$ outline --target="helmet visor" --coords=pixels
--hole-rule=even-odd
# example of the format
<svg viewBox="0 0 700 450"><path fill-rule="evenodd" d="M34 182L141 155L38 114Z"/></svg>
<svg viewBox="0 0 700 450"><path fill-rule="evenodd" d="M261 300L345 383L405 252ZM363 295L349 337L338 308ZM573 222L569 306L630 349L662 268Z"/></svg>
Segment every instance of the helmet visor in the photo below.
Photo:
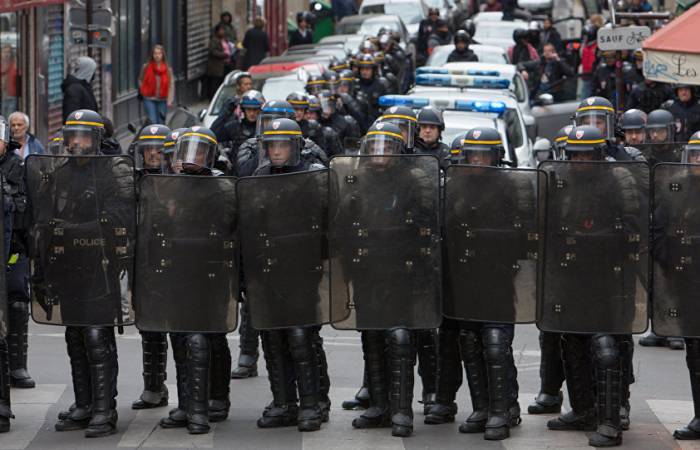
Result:
<svg viewBox="0 0 700 450"><path fill-rule="evenodd" d="M261 167L267 165L274 167L295 166L299 164L301 154L302 138L298 137L286 135L268 136L263 135L259 142L259 162Z"/></svg>
<svg viewBox="0 0 700 450"><path fill-rule="evenodd" d="M654 144L663 143L669 143L674 142L675 127L672 123L667 125L656 126L652 125L647 125L646 130L647 134L646 138L646 142Z"/></svg>
<svg viewBox="0 0 700 450"><path fill-rule="evenodd" d="M320 104L323 115L328 116L332 115L336 110L335 98L331 96L323 96L319 98Z"/></svg>
<svg viewBox="0 0 700 450"><path fill-rule="evenodd" d="M580 111L576 113L576 126L592 126L597 128L603 135L606 140L614 140L614 117L612 111L593 109L591 110Z"/></svg>
<svg viewBox="0 0 700 450"><path fill-rule="evenodd" d="M256 126L256 133L258 136L262 135L262 130L264 130L269 123L276 119L284 118L291 119L295 118L293 113L279 112L266 112L262 111L258 116Z"/></svg>
<svg viewBox="0 0 700 450"><path fill-rule="evenodd" d="M403 149L403 145L401 141L398 137L388 135L383 133L371 134L371 131L362 141L360 148L360 155L394 155L401 154Z"/></svg>
<svg viewBox="0 0 700 450"><path fill-rule="evenodd" d="M91 155L95 155L99 153L101 145L101 134L98 128L86 126L70 126L63 129L63 152L66 154L76 156Z"/></svg>
<svg viewBox="0 0 700 450"><path fill-rule="evenodd" d="M380 118L382 122L394 124L400 128L403 138L406 143L406 148L413 148L414 144L414 136L416 131L416 127L417 123L413 120L388 116L383 117L385 118Z"/></svg>
<svg viewBox="0 0 700 450"><path fill-rule="evenodd" d="M198 171L203 168L209 169L213 167L216 145L208 137L192 135L184 135L178 141L176 145L175 160L183 164L183 169L187 170Z"/></svg>
<svg viewBox="0 0 700 450"><path fill-rule="evenodd" d="M139 169L154 170L162 170L163 164L163 158L164 144L163 140L153 139L148 139L144 140L138 141L136 149L136 166Z"/></svg>

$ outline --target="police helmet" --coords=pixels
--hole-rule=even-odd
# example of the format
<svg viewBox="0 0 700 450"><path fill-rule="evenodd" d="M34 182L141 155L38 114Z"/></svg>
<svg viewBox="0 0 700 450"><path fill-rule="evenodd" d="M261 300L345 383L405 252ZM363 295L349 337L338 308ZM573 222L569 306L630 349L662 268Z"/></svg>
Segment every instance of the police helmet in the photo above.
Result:
<svg viewBox="0 0 700 450"><path fill-rule="evenodd" d="M419 127L422 125L434 125L438 127L441 132L444 131L445 126L442 111L432 106L427 106L420 109L417 115L417 122Z"/></svg>
<svg viewBox="0 0 700 450"><path fill-rule="evenodd" d="M261 136L259 140L260 149L259 150L260 166L268 164L273 167L294 166L298 165L301 157L301 151L304 145L304 142L301 129L295 121L285 118L277 118L267 123L264 128Z"/></svg>
<svg viewBox="0 0 700 450"><path fill-rule="evenodd" d="M317 95L321 108L321 112L323 116L329 117L336 112L336 98L334 94L329 90L322 90Z"/></svg>
<svg viewBox="0 0 700 450"><path fill-rule="evenodd" d="M700 131L693 134L689 139L683 150L682 159L682 163L700 164Z"/></svg>
<svg viewBox="0 0 700 450"><path fill-rule="evenodd" d="M376 155L401 154L406 152L406 144L400 128L395 124L381 121L377 121L371 126L361 143L360 150L360 155Z"/></svg>
<svg viewBox="0 0 700 450"><path fill-rule="evenodd" d="M595 126L600 130L606 140L611 141L615 139L615 110L611 102L603 97L594 96L584 99L579 105L575 114L575 122L577 127L582 126Z"/></svg>
<svg viewBox="0 0 700 450"><path fill-rule="evenodd" d="M414 146L414 138L416 130L417 120L415 113L411 108L404 106L392 106L384 111L379 120L383 122L393 123L393 124L398 126L404 138L405 144L408 149L412 149Z"/></svg>
<svg viewBox="0 0 700 450"><path fill-rule="evenodd" d="M287 96L286 100L292 107L296 112L300 111L305 112L309 107L309 102L308 95L303 92L293 92Z"/></svg>
<svg viewBox="0 0 700 450"><path fill-rule="evenodd" d="M564 159L564 152L566 145L567 140L569 135L574 128L574 125L568 125L561 128L557 133L554 142L554 146L556 150L559 159Z"/></svg>
<svg viewBox="0 0 700 450"><path fill-rule="evenodd" d="M492 166L498 166L504 153L503 142L500 134L497 129L490 127L478 127L470 130L466 133L462 142L462 153L465 164L487 165ZM485 164L481 157L485 154L490 157L490 164Z"/></svg>
<svg viewBox="0 0 700 450"><path fill-rule="evenodd" d="M84 109L75 111L68 115L62 130L64 147L68 154L76 156L85 155L95 155L99 153L101 148L104 132L104 122L101 115L91 110Z"/></svg>
<svg viewBox="0 0 700 450"><path fill-rule="evenodd" d="M354 90L355 82L355 76L352 70L344 70L339 73L339 82L338 87L348 87L348 93L353 94Z"/></svg>
<svg viewBox="0 0 700 450"><path fill-rule="evenodd" d="M305 88L308 93L312 95L316 95L320 90L324 88L326 81L322 76L318 75L310 75L306 83Z"/></svg>
<svg viewBox="0 0 700 450"><path fill-rule="evenodd" d="M265 102L265 99L261 92L256 90L250 90L242 95L240 105L242 109L261 109Z"/></svg>
<svg viewBox="0 0 700 450"><path fill-rule="evenodd" d="M324 72L323 77L325 81L324 89L330 90L333 94L337 93L337 89L340 78L338 73L334 71L331 70Z"/></svg>
<svg viewBox="0 0 700 450"><path fill-rule="evenodd" d="M204 170L209 172L213 168L218 144L214 133L208 128L200 126L194 126L189 128L178 136L175 146L175 160L182 163L183 171L187 173L200 173Z"/></svg>
<svg viewBox="0 0 700 450"><path fill-rule="evenodd" d="M453 41L455 45L456 46L458 42L463 42L467 44L470 44L471 40L471 38L469 34L465 30L461 30L461 29L456 32L454 36Z"/></svg>
<svg viewBox="0 0 700 450"><path fill-rule="evenodd" d="M623 131L630 130L642 129L646 126L647 116L645 112L641 110L637 109L629 109L623 113L620 119L620 127Z"/></svg>
<svg viewBox="0 0 700 450"><path fill-rule="evenodd" d="M670 143L675 141L675 122L673 114L666 110L662 109L657 109L650 112L647 118L646 126L647 134L647 142L652 143Z"/></svg>
<svg viewBox="0 0 700 450"><path fill-rule="evenodd" d="M144 126L140 131L136 139L136 168L151 171L162 171L164 162L163 155L166 142L171 131L167 126L160 124Z"/></svg>
<svg viewBox="0 0 700 450"><path fill-rule="evenodd" d="M577 159L578 156L584 156L580 159L595 160L602 160L604 156L604 150L606 143L605 135L595 126L583 125L573 128L568 137L565 152L566 159Z"/></svg>
<svg viewBox="0 0 700 450"><path fill-rule="evenodd" d="M275 119L283 118L294 119L294 111L291 105L287 101L275 100L271 100L264 104L258 117L256 128L256 134L259 136L266 127L268 123Z"/></svg>

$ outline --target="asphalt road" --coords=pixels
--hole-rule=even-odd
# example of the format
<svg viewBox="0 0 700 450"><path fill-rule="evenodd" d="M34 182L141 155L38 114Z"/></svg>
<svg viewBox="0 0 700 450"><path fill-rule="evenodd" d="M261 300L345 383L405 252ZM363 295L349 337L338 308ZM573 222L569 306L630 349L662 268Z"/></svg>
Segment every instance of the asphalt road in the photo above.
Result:
<svg viewBox="0 0 700 450"><path fill-rule="evenodd" d="M162 430L157 425L159 419L167 414L168 407L138 412L130 409L130 403L139 396L142 385L140 338L133 328L118 338L120 371L118 404L119 430L116 435L99 439L85 439L81 431L58 433L53 428L58 411L71 404L73 396L62 328L34 325L30 328L30 370L38 385L35 390L12 390L15 419L10 433L0 435L0 449L53 449L178 448L265 449L377 449L384 450L489 448L494 449L575 449L588 447L586 433L547 431L545 423L551 416L530 416L524 413L522 426L512 430L512 438L501 442L487 442L479 435L458 434L457 427L471 409L466 384L462 387L458 398L460 410L456 424L424 426L421 405L414 401L415 431L411 438L392 438L388 429L372 430L353 430L350 422L359 412L340 410L340 402L354 394L362 375L360 336L354 332L339 332L327 326L323 331L330 367L333 407L330 421L317 433L300 433L294 428L259 430L255 423L263 408L271 399L264 364L260 364L260 376L252 379L231 381L232 405L229 420L213 425L213 431L209 435L191 436L183 430ZM635 350L636 383L632 387L632 427L624 436L624 449L700 449L700 444L675 442L671 436L672 429L690 420L693 410L683 352L657 348L650 349L637 346ZM536 327L518 325L514 347L519 372L520 404L524 411L539 388L539 352ZM171 359L168 369L171 403L175 401L174 370ZM238 335L232 333L230 340L234 359L238 352ZM416 377L416 400L421 393L420 379Z"/></svg>

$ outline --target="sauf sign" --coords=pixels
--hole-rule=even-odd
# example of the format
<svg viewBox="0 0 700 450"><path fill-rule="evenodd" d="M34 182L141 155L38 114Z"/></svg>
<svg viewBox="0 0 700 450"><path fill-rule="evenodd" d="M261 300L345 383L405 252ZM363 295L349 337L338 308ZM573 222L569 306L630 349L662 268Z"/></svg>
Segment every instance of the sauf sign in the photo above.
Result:
<svg viewBox="0 0 700 450"><path fill-rule="evenodd" d="M651 35L650 27L645 26L627 26L629 27L607 28L602 28L597 31L597 40L598 48L603 51L630 50L634 50L642 47L643 41Z"/></svg>

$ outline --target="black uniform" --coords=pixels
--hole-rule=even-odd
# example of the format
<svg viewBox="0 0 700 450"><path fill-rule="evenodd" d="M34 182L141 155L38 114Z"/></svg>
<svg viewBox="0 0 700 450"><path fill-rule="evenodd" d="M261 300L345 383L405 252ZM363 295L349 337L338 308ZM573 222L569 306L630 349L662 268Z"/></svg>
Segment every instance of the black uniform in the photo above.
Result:
<svg viewBox="0 0 700 450"><path fill-rule="evenodd" d="M700 103L693 93L689 102L682 102L677 98L664 104L663 107L672 113L676 122L676 140L679 142L687 142L691 135L700 129Z"/></svg>
<svg viewBox="0 0 700 450"><path fill-rule="evenodd" d="M478 57L472 50L467 47L464 51L461 51L456 48L450 53L448 57L447 62L478 62Z"/></svg>
<svg viewBox="0 0 700 450"><path fill-rule="evenodd" d="M630 109L639 109L647 113L660 108L664 102L673 99L674 95L670 86L664 83L650 82L643 81L636 84L633 88L629 96L626 107Z"/></svg>

